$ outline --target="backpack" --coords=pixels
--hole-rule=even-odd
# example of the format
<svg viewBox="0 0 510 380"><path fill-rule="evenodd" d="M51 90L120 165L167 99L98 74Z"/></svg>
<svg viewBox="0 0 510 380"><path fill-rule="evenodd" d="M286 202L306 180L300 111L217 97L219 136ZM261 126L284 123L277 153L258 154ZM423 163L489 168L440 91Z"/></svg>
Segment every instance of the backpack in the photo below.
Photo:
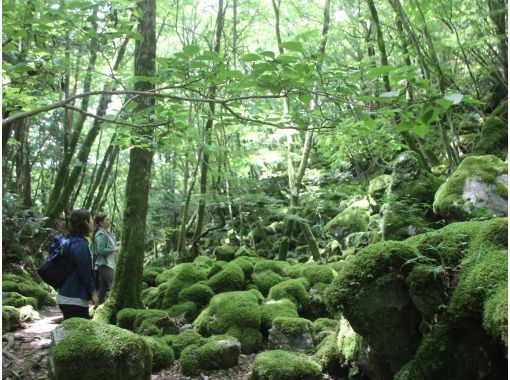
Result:
<svg viewBox="0 0 510 380"><path fill-rule="evenodd" d="M40 266L37 270L39 277L46 283L56 289L59 289L73 270L71 255L71 249L69 239L61 235L58 235L53 238L53 242L50 248L48 257L45 263Z"/></svg>

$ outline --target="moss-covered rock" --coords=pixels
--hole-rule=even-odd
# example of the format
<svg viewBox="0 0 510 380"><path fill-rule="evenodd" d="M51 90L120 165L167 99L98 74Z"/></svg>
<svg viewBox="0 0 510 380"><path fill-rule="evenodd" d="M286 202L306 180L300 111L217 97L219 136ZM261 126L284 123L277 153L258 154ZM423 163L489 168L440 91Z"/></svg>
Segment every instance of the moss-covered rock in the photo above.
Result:
<svg viewBox="0 0 510 380"><path fill-rule="evenodd" d="M275 285L283 281L285 279L281 275L269 270L259 272L255 272L252 276L252 282L263 295L267 297L270 289Z"/></svg>
<svg viewBox="0 0 510 380"><path fill-rule="evenodd" d="M226 245L221 245L223 246L219 246L214 249L213 254L216 258L218 260L224 261L228 262L233 260L235 258L235 254L238 247Z"/></svg>
<svg viewBox="0 0 510 380"><path fill-rule="evenodd" d="M192 323L198 315L200 311L199 306L195 302L189 301L174 305L167 310L168 314L172 317L178 320L183 320L187 323Z"/></svg>
<svg viewBox="0 0 510 380"><path fill-rule="evenodd" d="M2 292L15 292L20 294L25 297L31 297L37 299L38 306L41 307L46 305L55 307L56 303L53 297L51 297L51 291L47 286L46 288L36 282L27 276L16 274L2 274Z"/></svg>
<svg viewBox="0 0 510 380"><path fill-rule="evenodd" d="M490 336L500 341L504 346L508 347L508 284L506 283L500 285L487 300L484 305L483 326Z"/></svg>
<svg viewBox="0 0 510 380"><path fill-rule="evenodd" d="M2 329L3 333L16 330L22 326L21 318L19 309L13 306L2 306Z"/></svg>
<svg viewBox="0 0 510 380"><path fill-rule="evenodd" d="M504 160L507 156L508 142L508 128L507 121L497 116L490 116L483 122L481 133L473 149L473 154L482 155L493 154Z"/></svg>
<svg viewBox="0 0 510 380"><path fill-rule="evenodd" d="M334 277L333 272L331 268L325 265L310 264L305 267L303 271L303 275L309 282L312 286L319 282L328 284L331 283Z"/></svg>
<svg viewBox="0 0 510 380"><path fill-rule="evenodd" d="M178 303L178 295L181 290L198 282L206 279L206 275L201 271L200 271L191 263L178 264L178 265L171 269L173 276L168 282L168 286L165 291L163 302L163 308L166 309Z"/></svg>
<svg viewBox="0 0 510 380"><path fill-rule="evenodd" d="M254 270L254 264L250 257L243 256L235 258L232 262L233 263L237 265L243 270L244 276L246 281L250 281L252 274Z"/></svg>
<svg viewBox="0 0 510 380"><path fill-rule="evenodd" d="M240 266L234 263L229 263L218 273L211 277L207 282L208 285L216 294L224 292L242 290L245 284L245 280L244 273Z"/></svg>
<svg viewBox="0 0 510 380"><path fill-rule="evenodd" d="M322 372L321 367L307 356L301 354L278 350L271 350L260 353L256 357L253 366L251 380L318 380L322 379Z"/></svg>
<svg viewBox="0 0 510 380"><path fill-rule="evenodd" d="M235 255L236 259L238 257L256 257L257 255L256 251L244 245L243 245L236 250Z"/></svg>
<svg viewBox="0 0 510 380"><path fill-rule="evenodd" d="M153 287L157 286L156 279L158 275L162 273L164 269L160 267L158 268L152 267L148 267L150 268L145 268L143 272L143 282L147 283L148 287Z"/></svg>
<svg viewBox="0 0 510 380"><path fill-rule="evenodd" d="M178 302L181 303L192 301L200 307L206 306L214 295L213 291L210 287L206 285L201 283L197 283L189 286L181 290L178 295Z"/></svg>
<svg viewBox="0 0 510 380"><path fill-rule="evenodd" d="M238 360L240 352L240 342L230 337L216 339L216 338L209 339L202 344L193 344L188 346L182 351L180 361L183 374L189 376L197 375L203 370L213 370L230 368L238 364Z"/></svg>
<svg viewBox="0 0 510 380"><path fill-rule="evenodd" d="M133 331L137 331L146 335L164 335L177 332L178 329L175 322L166 311L154 309L142 309L124 308L117 313L117 325L122 328Z"/></svg>
<svg viewBox="0 0 510 380"><path fill-rule="evenodd" d="M368 208L355 207L351 205L331 220L324 226L324 230L337 239L337 240L342 242L345 237L354 232L366 231L369 219L369 215Z"/></svg>
<svg viewBox="0 0 510 380"><path fill-rule="evenodd" d="M260 329L261 315L257 297L249 291L237 291L235 292L228 292L215 295L206 309L201 312L194 322L194 327L201 335L205 337L216 334L227 334L235 337L240 340L243 353L250 353L256 350L261 341L262 337L259 331ZM254 347L254 341L257 343Z"/></svg>
<svg viewBox="0 0 510 380"><path fill-rule="evenodd" d="M261 330L264 335L267 336L268 332L272 325L273 320L277 317L290 317L297 318L298 316L296 305L288 299L281 299L277 301L268 301L261 305L260 309L261 315Z"/></svg>
<svg viewBox="0 0 510 380"><path fill-rule="evenodd" d="M298 311L306 311L309 307L309 299L307 291L301 280L295 279L290 279L282 282L272 287L269 292L268 299L273 300L288 299L292 301L297 307Z"/></svg>
<svg viewBox="0 0 510 380"><path fill-rule="evenodd" d="M18 308L23 306L30 305L35 309L38 309L37 299L32 297L25 297L20 294L16 292L2 292L2 306L6 306L10 305Z"/></svg>
<svg viewBox="0 0 510 380"><path fill-rule="evenodd" d="M433 205L434 212L450 222L467 220L479 216L489 217L496 216L504 216L508 215L507 198L508 189L507 184L507 165L495 156L489 155L487 156L476 156L466 157L443 185L436 192Z"/></svg>
<svg viewBox="0 0 510 380"><path fill-rule="evenodd" d="M383 216L383 234L384 240L401 240L417 234L425 232L434 226L436 218L430 209L435 193L441 182L439 179L425 169L421 160L415 152L407 151L400 154L394 162L388 198L388 207Z"/></svg>
<svg viewBox="0 0 510 380"><path fill-rule="evenodd" d="M327 336L334 333L338 326L338 321L333 319L327 318L319 318L312 322L312 335L315 345L317 345Z"/></svg>
<svg viewBox="0 0 510 380"><path fill-rule="evenodd" d="M288 351L307 353L313 353L314 349L313 339L311 333L312 322L308 319L292 317L277 317L273 319L271 330L270 328L268 338L269 348L276 349L282 349Z"/></svg>
<svg viewBox="0 0 510 380"><path fill-rule="evenodd" d="M174 337L173 338L171 344L173 350L175 354L176 359L179 359L181 352L187 347L193 344L200 345L205 343L205 339L198 333L194 329L190 329L182 332Z"/></svg>
<svg viewBox="0 0 510 380"><path fill-rule="evenodd" d="M341 358L337 348L336 339L336 334L330 334L321 341L317 348L317 350L312 359L321 366L322 371L334 376L339 376L342 371L341 364Z"/></svg>
<svg viewBox="0 0 510 380"><path fill-rule="evenodd" d="M52 331L52 343L49 354L49 360L48 379L53 380L79 379L92 380L103 378L114 379L131 379L135 380L150 379L152 362L152 351L144 339L130 332L115 326L103 324L80 318L73 318L63 322L61 326Z"/></svg>
<svg viewBox="0 0 510 380"><path fill-rule="evenodd" d="M281 261L271 260L267 260L263 259L265 260L260 260L255 264L254 268L254 272L259 272L268 271L268 270L278 274L283 277L287 276L287 272L290 268L290 266L287 262Z"/></svg>
<svg viewBox="0 0 510 380"><path fill-rule="evenodd" d="M218 260L212 265L208 271L207 276L208 280L210 278L221 271L225 266L227 263L226 261Z"/></svg>
<svg viewBox="0 0 510 380"><path fill-rule="evenodd" d="M174 360L174 354L172 349L160 339L155 337L149 336L143 338L149 346L152 353L152 372L158 371L162 369L169 368L172 364Z"/></svg>
<svg viewBox="0 0 510 380"><path fill-rule="evenodd" d="M362 336L372 348L386 356L389 365L395 372L412 357L420 339L419 325L421 317L410 296L404 279L408 269L403 265L415 256L415 251L404 243L388 241L374 244L363 249L344 264L337 277L327 291L326 300L332 312L342 311L356 332Z"/></svg>
<svg viewBox="0 0 510 380"><path fill-rule="evenodd" d="M391 181L391 176L386 174L382 174L374 178L369 182L368 191L369 195L378 203L382 203L387 194L388 189Z"/></svg>

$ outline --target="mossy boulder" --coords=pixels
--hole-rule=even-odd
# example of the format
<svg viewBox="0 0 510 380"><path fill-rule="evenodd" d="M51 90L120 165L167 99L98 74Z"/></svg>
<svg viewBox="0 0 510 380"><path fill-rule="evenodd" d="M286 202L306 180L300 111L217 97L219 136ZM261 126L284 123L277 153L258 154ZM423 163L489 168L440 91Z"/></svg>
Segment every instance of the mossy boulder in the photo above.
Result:
<svg viewBox="0 0 510 380"><path fill-rule="evenodd" d="M251 257L241 256L242 257L238 257L232 261L232 263L237 265L243 270L244 276L246 281L250 281L252 274L254 270L254 265L253 261Z"/></svg>
<svg viewBox="0 0 510 380"><path fill-rule="evenodd" d="M312 322L312 334L313 340L315 345L317 345L326 337L334 333L338 326L338 321L333 319L327 318L319 318Z"/></svg>
<svg viewBox="0 0 510 380"><path fill-rule="evenodd" d="M113 379L131 379L135 380L150 379L153 353L150 347L143 338L135 334L115 326L98 323L93 321L79 318L72 318L65 321L52 332L52 341L49 353L48 380L72 380L76 379L93 380L102 378Z"/></svg>
<svg viewBox="0 0 510 380"><path fill-rule="evenodd" d="M296 305L288 299L281 299L276 301L272 301L270 300L260 306L261 318L261 330L265 337L268 335L268 332L272 325L273 320L277 317L290 317L297 318L298 316Z"/></svg>
<svg viewBox="0 0 510 380"><path fill-rule="evenodd" d="M171 366L174 360L174 355L173 351L164 341L159 338L150 336L148 337L143 337L143 338L150 348L152 355L152 370L153 372L168 368Z"/></svg>
<svg viewBox="0 0 510 380"><path fill-rule="evenodd" d="M2 306L2 329L3 333L16 330L22 327L20 312L16 307L12 306Z"/></svg>
<svg viewBox="0 0 510 380"><path fill-rule="evenodd" d="M187 302L179 303L170 307L170 308L166 310L171 317L179 321L184 321L187 323L192 323L198 315L200 311L199 306L195 302L189 301Z"/></svg>
<svg viewBox="0 0 510 380"><path fill-rule="evenodd" d="M174 268L171 269L173 274L170 280L168 280L168 285L165 291L163 301L163 308L166 309L178 303L178 296L180 291L202 280L206 280L206 276L203 271L198 270L194 264L190 263L177 264Z"/></svg>
<svg viewBox="0 0 510 380"><path fill-rule="evenodd" d="M273 319L271 330L269 330L268 342L269 348L276 349L281 349L288 351L307 353L313 353L315 347L314 346L311 331L312 322L307 319L297 317L277 317Z"/></svg>
<svg viewBox="0 0 510 380"><path fill-rule="evenodd" d="M308 264L303 271L303 275L309 282L312 286L318 283L324 283L328 284L331 283L334 277L333 272L331 268L325 265L313 264Z"/></svg>
<svg viewBox="0 0 510 380"><path fill-rule="evenodd" d="M181 290L178 295L178 302L182 303L191 301L201 307L206 306L214 295L213 290L208 286L202 283L198 283L189 286Z"/></svg>
<svg viewBox="0 0 510 380"><path fill-rule="evenodd" d="M493 154L504 160L506 159L508 147L508 121L496 116L489 116L483 123L480 135L473 149L473 154L482 155Z"/></svg>
<svg viewBox="0 0 510 380"><path fill-rule="evenodd" d="M238 364L241 347L239 341L231 337L223 337L219 338L211 338L207 340L202 344L193 344L186 347L181 354L180 361L183 374L189 376L197 375L202 371L225 369L230 368Z"/></svg>
<svg viewBox="0 0 510 380"><path fill-rule="evenodd" d="M386 174L382 174L370 180L368 188L368 194L378 203L382 203L387 194L388 189L391 181L391 176Z"/></svg>
<svg viewBox="0 0 510 380"><path fill-rule="evenodd" d="M484 304L483 326L489 335L495 339L500 341L505 347L508 347L508 283L504 283L499 285L497 289L493 293Z"/></svg>
<svg viewBox="0 0 510 380"><path fill-rule="evenodd" d="M504 216L508 215L507 194L508 169L506 164L494 155L474 156L466 157L436 193L433 205L433 211L449 222L466 220L478 217L485 217Z"/></svg>
<svg viewBox="0 0 510 380"><path fill-rule="evenodd" d="M340 242L342 242L345 237L354 232L362 232L366 231L369 219L369 214L368 209L351 205L331 220L324 226L324 230L326 231Z"/></svg>
<svg viewBox="0 0 510 380"><path fill-rule="evenodd" d="M262 338L260 331L261 315L257 297L249 291L237 291L235 292L227 292L215 295L206 309L201 312L194 322L194 327L198 333L206 337L217 334L227 334L239 339L243 353L248 353L255 352L259 348Z"/></svg>
<svg viewBox="0 0 510 380"><path fill-rule="evenodd" d="M136 331L145 335L164 335L178 332L178 328L173 318L171 318L167 312L163 310L151 309L140 309L126 308L121 310L117 314L117 325L122 328L133 331Z"/></svg>
<svg viewBox="0 0 510 380"><path fill-rule="evenodd" d="M271 300L275 300L288 299L293 302L296 306L299 312L306 311L309 307L309 297L306 289L301 280L295 279L291 279L282 282L272 287L269 292L268 299Z"/></svg>
<svg viewBox="0 0 510 380"><path fill-rule="evenodd" d="M44 305L53 306L57 305L53 297L52 298L50 288L39 284L25 275L15 274L2 274L2 292L15 292L20 294L25 297L31 297L37 299L37 303L39 307L46 306Z"/></svg>
<svg viewBox="0 0 510 380"><path fill-rule="evenodd" d="M228 245L221 245L223 246L219 246L214 249L213 254L215 256L217 260L219 260L227 262L231 261L235 258L235 254L237 250L237 247Z"/></svg>
<svg viewBox="0 0 510 380"><path fill-rule="evenodd" d="M16 292L2 292L2 306L6 306L10 305L18 308L23 306L30 305L35 309L38 309L38 303L36 298L30 297L26 297Z"/></svg>
<svg viewBox="0 0 510 380"><path fill-rule="evenodd" d="M236 258L241 257L256 257L257 255L256 251L244 245L243 245L236 250L235 255Z"/></svg>
<svg viewBox="0 0 510 380"><path fill-rule="evenodd" d="M208 280L210 278L221 271L225 266L227 263L226 261L218 260L217 259L211 266L208 271L207 276Z"/></svg>
<svg viewBox="0 0 510 380"><path fill-rule="evenodd" d="M255 358L252 371L251 380L318 380L322 379L322 370L320 366L306 355L280 350L270 350L258 354Z"/></svg>
<svg viewBox="0 0 510 380"><path fill-rule="evenodd" d="M228 263L222 270L207 280L207 284L216 294L224 292L242 290L245 284L245 280L244 273L240 266L234 263Z"/></svg>
<svg viewBox="0 0 510 380"><path fill-rule="evenodd" d="M288 263L283 261L269 260L262 259L256 262L254 266L254 272L263 272L268 270L278 274L283 277L288 276L288 270L292 267Z"/></svg>
<svg viewBox="0 0 510 380"><path fill-rule="evenodd" d="M430 206L434 198L434 194L441 184L441 180L436 177L425 169L421 160L415 152L409 151L405 151L399 155L394 162L388 196L388 206L383 215L383 236L384 240L402 240L411 236L425 232L433 227L437 217L430 210Z"/></svg>
<svg viewBox="0 0 510 380"><path fill-rule="evenodd" d="M408 292L407 286L405 282L406 268L404 264L415 256L415 250L400 242L389 241L374 244L363 249L346 261L327 292L326 297L327 304L332 312L342 311L354 330L365 339L372 348L385 356L389 367L395 372L413 356L421 337L419 329L421 317Z"/></svg>
<svg viewBox="0 0 510 380"><path fill-rule="evenodd" d="M265 270L260 272L255 272L252 276L252 282L263 295L267 297L270 289L275 285L285 280L281 275L270 270Z"/></svg>
<svg viewBox="0 0 510 380"><path fill-rule="evenodd" d="M157 276L163 272L164 270L163 268L159 268L149 267L150 268L145 268L143 272L143 282L147 283L148 287L153 287L157 286L156 280Z"/></svg>
<svg viewBox="0 0 510 380"><path fill-rule="evenodd" d="M173 337L171 345L173 350L175 354L176 359L179 359L181 352L187 347L193 344L200 345L205 343L205 339L199 333L192 329L184 331Z"/></svg>

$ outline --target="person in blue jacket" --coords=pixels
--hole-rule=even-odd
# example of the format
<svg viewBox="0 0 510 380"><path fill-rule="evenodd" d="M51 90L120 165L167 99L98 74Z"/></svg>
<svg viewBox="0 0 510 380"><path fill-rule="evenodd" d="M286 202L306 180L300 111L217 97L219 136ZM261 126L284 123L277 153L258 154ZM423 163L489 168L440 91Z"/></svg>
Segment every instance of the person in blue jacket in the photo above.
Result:
<svg viewBox="0 0 510 380"><path fill-rule="evenodd" d="M73 266L73 270L59 290L57 298L57 302L65 320L74 317L78 317L90 319L89 310L89 301L92 301L96 308L99 304L99 299L96 291L91 252L86 239L93 232L94 224L90 212L83 209L78 209L73 211L70 217L69 228L69 241Z"/></svg>

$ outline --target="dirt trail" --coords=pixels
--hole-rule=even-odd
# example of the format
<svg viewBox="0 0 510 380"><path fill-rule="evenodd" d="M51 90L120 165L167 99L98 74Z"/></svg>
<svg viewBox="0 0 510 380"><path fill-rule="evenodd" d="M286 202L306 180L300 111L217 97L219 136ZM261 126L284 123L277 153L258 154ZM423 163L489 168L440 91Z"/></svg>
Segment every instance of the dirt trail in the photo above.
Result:
<svg viewBox="0 0 510 380"><path fill-rule="evenodd" d="M53 307L46 307L39 311L40 319L30 322L24 324L24 328L3 335L2 379L8 380L25 379L29 380L46 379L47 375L47 368L48 352L51 340L51 331L58 326L62 319L62 315L57 306Z"/></svg>

